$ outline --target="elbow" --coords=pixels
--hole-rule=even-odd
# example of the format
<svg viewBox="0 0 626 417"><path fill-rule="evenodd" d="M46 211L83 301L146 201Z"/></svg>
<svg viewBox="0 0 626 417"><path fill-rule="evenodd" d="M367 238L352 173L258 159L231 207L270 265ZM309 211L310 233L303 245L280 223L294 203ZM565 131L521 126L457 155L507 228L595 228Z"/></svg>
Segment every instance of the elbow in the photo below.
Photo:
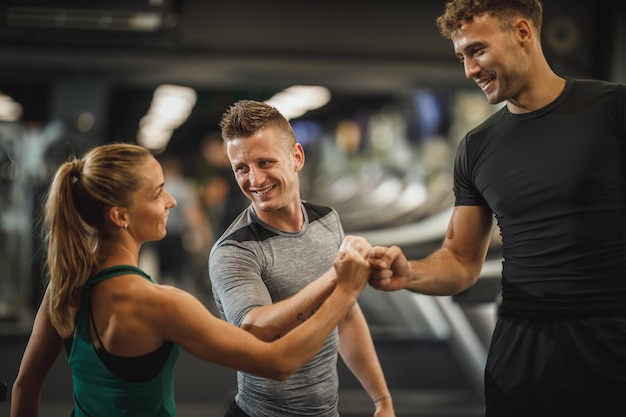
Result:
<svg viewBox="0 0 626 417"><path fill-rule="evenodd" d="M255 336L256 338L266 342L272 342L278 339L282 336L276 326L270 323L264 321L258 320L255 314L255 309L244 318L239 327Z"/></svg>
<svg viewBox="0 0 626 417"><path fill-rule="evenodd" d="M285 381L295 374L303 365L303 364L290 358L288 354L281 354L272 357L274 358L266 362L268 366L263 373L262 377L269 378L278 381Z"/></svg>
<svg viewBox="0 0 626 417"><path fill-rule="evenodd" d="M304 364L298 360L294 360L293 358L290 358L288 354L283 354L278 357L274 367L274 374L271 378L280 381L284 381L288 379L296 373Z"/></svg>
<svg viewBox="0 0 626 417"><path fill-rule="evenodd" d="M476 283L479 278L480 274L480 270L476 271L469 271L467 275L462 279L457 281L457 287L452 291L452 295L457 295L468 290Z"/></svg>
<svg viewBox="0 0 626 417"><path fill-rule="evenodd" d="M39 414L39 401L40 391L26 387L18 380L16 380L12 388L10 396L11 410L11 417L26 416L35 416Z"/></svg>
<svg viewBox="0 0 626 417"><path fill-rule="evenodd" d="M240 327L244 330L250 333L260 340L267 342L272 342L280 338L282 336L276 333L276 329L256 326L252 324L248 323L242 323Z"/></svg>
<svg viewBox="0 0 626 417"><path fill-rule="evenodd" d="M28 391L27 385L24 380L23 376L19 375L18 375L13 384L10 391L11 401L14 401L18 398L22 396L22 394ZM5 398L7 393L8 392L5 392Z"/></svg>
<svg viewBox="0 0 626 417"><path fill-rule="evenodd" d="M471 271L462 279L457 281L456 287L452 292L453 296L459 294L469 289L476 283L478 279L480 274L473 271Z"/></svg>

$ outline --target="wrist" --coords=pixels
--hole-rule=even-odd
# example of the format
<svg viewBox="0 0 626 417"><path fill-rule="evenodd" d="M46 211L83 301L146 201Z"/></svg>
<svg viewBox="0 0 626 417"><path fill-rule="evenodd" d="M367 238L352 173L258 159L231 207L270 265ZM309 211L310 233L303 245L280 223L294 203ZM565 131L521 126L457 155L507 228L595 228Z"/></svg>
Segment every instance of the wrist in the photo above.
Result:
<svg viewBox="0 0 626 417"><path fill-rule="evenodd" d="M325 284L331 291L336 287L338 279L337 273L333 265L326 273L325 276L326 279Z"/></svg>
<svg viewBox="0 0 626 417"><path fill-rule="evenodd" d="M376 405L382 402L391 400L391 395L389 394L374 398L373 399L373 403Z"/></svg>

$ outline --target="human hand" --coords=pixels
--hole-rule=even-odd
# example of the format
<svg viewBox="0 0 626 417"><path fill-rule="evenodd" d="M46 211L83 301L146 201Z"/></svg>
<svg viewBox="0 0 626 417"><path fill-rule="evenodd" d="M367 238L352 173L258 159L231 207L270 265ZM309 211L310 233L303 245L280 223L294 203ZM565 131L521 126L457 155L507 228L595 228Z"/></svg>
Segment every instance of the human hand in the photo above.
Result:
<svg viewBox="0 0 626 417"><path fill-rule="evenodd" d="M344 238L339 250L353 249L357 251L363 258L367 258L373 246L364 238L360 236L347 235Z"/></svg>
<svg viewBox="0 0 626 417"><path fill-rule="evenodd" d="M407 259L402 251L398 246L384 247L376 246L371 249L367 258L372 268L372 272L369 282L370 286L377 289L387 291L393 291L405 288L408 281L409 266Z"/></svg>
<svg viewBox="0 0 626 417"><path fill-rule="evenodd" d="M343 286L350 291L362 291L369 279L371 272L370 264L362 254L354 247L348 247L341 250L335 260L333 265L335 269L337 277L337 287Z"/></svg>

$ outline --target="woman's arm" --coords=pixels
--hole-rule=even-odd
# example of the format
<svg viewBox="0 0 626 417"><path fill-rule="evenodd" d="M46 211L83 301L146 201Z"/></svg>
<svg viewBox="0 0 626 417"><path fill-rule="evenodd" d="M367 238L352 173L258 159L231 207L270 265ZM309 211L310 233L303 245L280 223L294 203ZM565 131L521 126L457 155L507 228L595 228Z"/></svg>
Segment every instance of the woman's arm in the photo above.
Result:
<svg viewBox="0 0 626 417"><path fill-rule="evenodd" d="M197 357L228 367L270 378L281 380L286 379L298 370L318 352L329 335L354 304L367 282L370 272L369 264L360 254L353 250L347 250L340 253L334 264L337 271L337 285L315 314L305 322L274 342L261 341L250 333L216 317L191 295L175 288L155 286L155 290L160 291L159 312L153 312L158 318L153 320L155 332L160 332L162 338L177 343Z"/></svg>
<svg viewBox="0 0 626 417"><path fill-rule="evenodd" d="M27 344L11 394L11 417L31 417L39 415L39 407L42 387L46 377L63 346L63 341L51 323L48 310L48 292L46 291L37 313L30 338Z"/></svg>

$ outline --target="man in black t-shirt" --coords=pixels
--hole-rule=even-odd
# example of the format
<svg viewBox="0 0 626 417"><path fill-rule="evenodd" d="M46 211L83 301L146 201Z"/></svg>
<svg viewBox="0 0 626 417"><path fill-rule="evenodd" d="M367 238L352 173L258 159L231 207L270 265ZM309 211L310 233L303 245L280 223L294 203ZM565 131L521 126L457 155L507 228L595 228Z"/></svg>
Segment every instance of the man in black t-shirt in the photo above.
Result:
<svg viewBox="0 0 626 417"><path fill-rule="evenodd" d="M486 413L487 417L626 416L626 225L626 86L613 83L564 79L552 71L541 49L542 6L538 0L501 1L451 0L437 22L443 36L450 39L468 78L474 80L492 104L505 102L505 106L465 136L459 144L454 165L455 206L442 247L424 259L408 261L398 247L372 249L370 261L376 269L370 282L373 287L387 291L403 289L430 295L451 295L464 291L477 281L488 249L494 216L501 231L503 248L502 301L487 360L485 376Z"/></svg>

